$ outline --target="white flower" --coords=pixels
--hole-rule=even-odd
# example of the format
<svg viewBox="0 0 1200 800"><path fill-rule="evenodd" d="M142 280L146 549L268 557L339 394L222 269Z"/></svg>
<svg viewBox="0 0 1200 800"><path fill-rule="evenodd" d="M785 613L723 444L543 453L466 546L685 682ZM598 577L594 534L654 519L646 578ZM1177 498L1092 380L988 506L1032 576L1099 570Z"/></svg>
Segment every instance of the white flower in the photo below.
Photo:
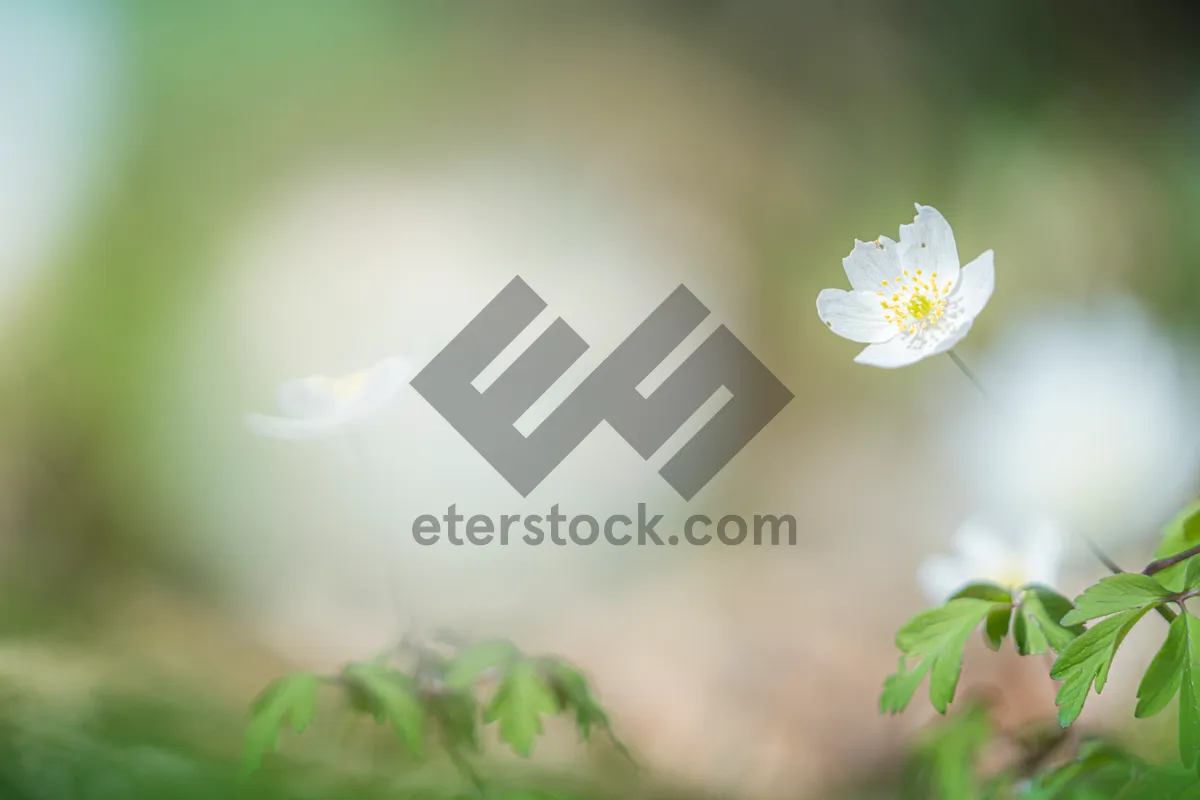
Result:
<svg viewBox="0 0 1200 800"><path fill-rule="evenodd" d="M245 416L245 426L256 434L283 439L304 439L317 437L330 433L343 426L364 420L384 409L414 374L411 362L402 358L388 358L363 371L336 378L318 375L282 383L277 392L277 402L283 416L270 416L251 412Z"/></svg>
<svg viewBox="0 0 1200 800"><path fill-rule="evenodd" d="M870 344L854 359L858 363L887 368L896 368L912 364L926 357L948 351L968 334L973 322L989 301L994 287L993 251L989 250L961 269L952 230L942 215L932 207L916 204L917 214L912 224L900 226L899 243L882 236L870 243L858 241L843 263L853 291L826 289L817 297L817 310L822 321L837 334L852 341Z"/></svg>
<svg viewBox="0 0 1200 800"><path fill-rule="evenodd" d="M1196 393L1180 355L1137 306L1127 301L1110 301L1089 311L1046 308L1002 331L979 372L995 403L960 407L958 425L947 419L948 449L964 458L962 474L972 481L973 502L1018 514L1051 516L1073 534L1085 534L1105 546L1135 545L1154 534L1194 495L1200 483L1200 429L1196 416Z"/></svg>
<svg viewBox="0 0 1200 800"><path fill-rule="evenodd" d="M1053 587L1058 579L1066 545L1066 534L1052 522L1042 519L1026 529L1023 535L1015 541L997 535L994 530L978 520L967 522L956 533L953 540L955 555L936 555L928 557L921 565L918 572L919 585L930 602L941 603L972 582L990 582L1012 590L1031 584L1038 584Z"/></svg>

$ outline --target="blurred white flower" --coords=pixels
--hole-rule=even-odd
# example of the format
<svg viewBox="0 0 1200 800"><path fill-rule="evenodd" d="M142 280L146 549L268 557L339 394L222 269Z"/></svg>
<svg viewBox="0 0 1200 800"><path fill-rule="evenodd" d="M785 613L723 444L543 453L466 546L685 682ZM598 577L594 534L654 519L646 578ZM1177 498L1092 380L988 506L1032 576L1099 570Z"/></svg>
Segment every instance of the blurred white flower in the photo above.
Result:
<svg viewBox="0 0 1200 800"><path fill-rule="evenodd" d="M934 555L927 558L918 569L919 585L930 603L941 603L972 582L989 582L1014 590L1025 585L1038 584L1053 587L1059 578L1066 544L1066 534L1056 524L1044 519L1028 527L1022 536L1016 539L999 535L994 530L978 520L969 521L959 528L953 539L954 555Z"/></svg>
<svg viewBox="0 0 1200 800"><path fill-rule="evenodd" d="M889 369L910 365L926 357L948 351L968 333L974 321L990 299L994 286L993 252L989 250L961 269L951 226L935 208L916 204L917 214L912 224L900 226L899 243L882 236L870 243L858 241L842 263L853 290L826 289L817 297L817 310L822 321L837 334L852 341L870 344L856 357L855 362Z"/></svg>
<svg viewBox="0 0 1200 800"><path fill-rule="evenodd" d="M308 439L326 435L344 426L362 421L383 410L415 373L412 362L403 358L388 358L365 370L336 378L318 375L282 383L277 390L277 403L283 416L270 416L252 412L245 416L245 426L254 433L279 439Z"/></svg>
<svg viewBox="0 0 1200 800"><path fill-rule="evenodd" d="M1200 435L1194 394L1177 351L1136 306L1118 300L1089 313L1052 310L1019 322L1000 336L989 359L982 364L982 377L995 403L963 407L958 426L947 425L953 451L967 457L964 474L974 481L975 501L1016 514L1051 516L1073 534L1085 534L1108 548L1152 535L1195 494L1200 476Z"/></svg>

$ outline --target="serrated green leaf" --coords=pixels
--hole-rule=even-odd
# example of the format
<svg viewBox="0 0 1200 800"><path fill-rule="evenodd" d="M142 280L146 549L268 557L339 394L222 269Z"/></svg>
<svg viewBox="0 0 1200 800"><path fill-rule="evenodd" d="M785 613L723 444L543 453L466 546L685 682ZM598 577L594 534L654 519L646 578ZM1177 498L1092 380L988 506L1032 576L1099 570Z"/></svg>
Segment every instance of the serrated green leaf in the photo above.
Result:
<svg viewBox="0 0 1200 800"><path fill-rule="evenodd" d="M405 747L414 758L419 758L423 752L425 739L425 709L413 680L408 676L384 664L372 661L352 664L345 668L342 675L342 682L350 696L352 705L369 714L380 724L390 724Z"/></svg>
<svg viewBox="0 0 1200 800"><path fill-rule="evenodd" d="M559 709L557 701L552 690L538 670L536 662L523 660L511 665L506 672L495 694L486 708L484 718L485 722L499 722L501 738L518 754L526 757L531 754L536 736L542 732L541 715L555 715Z"/></svg>
<svg viewBox="0 0 1200 800"><path fill-rule="evenodd" d="M953 700L961 672L964 647L970 635L996 606L994 602L976 598L960 598L948 601L945 605L922 612L910 620L896 634L896 645L906 656L920 660L917 670L928 670L930 675L930 699L934 709L943 714ZM895 706L897 699L903 697L898 692L908 681L903 679L885 686L885 695L889 695L888 706ZM903 699L901 706L908 701Z"/></svg>
<svg viewBox="0 0 1200 800"><path fill-rule="evenodd" d="M1171 623L1165 642L1150 664L1138 688L1138 701L1134 717L1145 718L1161 712L1178 693L1190 650L1187 621L1190 615L1182 614Z"/></svg>
<svg viewBox="0 0 1200 800"><path fill-rule="evenodd" d="M907 667L907 658L900 656L897 672L885 679L883 692L880 699L880 712L887 714L897 714L904 711L932 665L932 659L922 659L911 671Z"/></svg>
<svg viewBox="0 0 1200 800"><path fill-rule="evenodd" d="M1151 605L1122 611L1101 621L1070 643L1056 661L1051 671L1051 679L1062 681L1056 700L1059 710L1058 718L1061 726L1066 728L1077 719L1082 710L1088 694L1094 685L1097 694L1101 693L1106 682L1109 668L1117 650L1130 629L1150 610Z"/></svg>
<svg viewBox="0 0 1200 800"><path fill-rule="evenodd" d="M289 724L298 733L302 733L311 722L315 714L319 677L311 674L297 674L279 678L268 686L252 703L251 718L246 731L244 752L243 771L248 774L260 767L264 756L276 749L281 730Z"/></svg>
<svg viewBox="0 0 1200 800"><path fill-rule="evenodd" d="M1045 653L1048 648L1059 654L1086 629L1081 625L1064 626L1059 622L1074 608L1069 600L1046 587L1034 585L1026 588L1023 592L1014 631L1018 652L1024 655Z"/></svg>
<svg viewBox="0 0 1200 800"><path fill-rule="evenodd" d="M1105 577L1074 600L1075 609L1069 613L1061 620L1061 624L1068 627L1112 614L1128 610L1153 606L1162 603L1171 596L1172 592L1151 577L1136 573L1124 573Z"/></svg>
<svg viewBox="0 0 1200 800"><path fill-rule="evenodd" d="M1182 591L1192 591L1200 588L1200 556L1194 556L1184 561L1185 569Z"/></svg>
<svg viewBox="0 0 1200 800"><path fill-rule="evenodd" d="M453 659L446 673L445 682L452 687L463 688L473 685L483 673L495 668L504 669L520 658L520 653L514 644L506 640L488 640L471 645L460 651Z"/></svg>
<svg viewBox="0 0 1200 800"><path fill-rule="evenodd" d="M995 606L986 616L984 628L984 641L994 651L999 651L1004 638L1008 635L1013 615L1013 606L1009 603L1003 603Z"/></svg>

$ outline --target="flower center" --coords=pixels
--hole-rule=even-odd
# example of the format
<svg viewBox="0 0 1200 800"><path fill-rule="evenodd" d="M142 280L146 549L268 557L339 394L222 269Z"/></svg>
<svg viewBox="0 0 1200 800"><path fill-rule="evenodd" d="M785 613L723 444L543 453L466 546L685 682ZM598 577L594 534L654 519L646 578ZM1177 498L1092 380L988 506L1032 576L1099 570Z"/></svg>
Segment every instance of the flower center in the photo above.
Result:
<svg viewBox="0 0 1200 800"><path fill-rule="evenodd" d="M996 575L994 582L998 585L1014 592L1026 583L1025 575L1021 569L1014 565L1008 565Z"/></svg>
<svg viewBox="0 0 1200 800"><path fill-rule="evenodd" d="M938 325L946 313L952 280L939 285L937 274L925 275L922 270L916 270L915 274L910 274L909 270L903 270L903 274L892 281L882 281L882 291L876 292L881 299L881 305L885 312L885 320L902 331L914 335L918 332Z"/></svg>
<svg viewBox="0 0 1200 800"><path fill-rule="evenodd" d="M931 300L925 294L916 294L910 300L908 306L909 315L915 319L923 319L929 314L933 307Z"/></svg>

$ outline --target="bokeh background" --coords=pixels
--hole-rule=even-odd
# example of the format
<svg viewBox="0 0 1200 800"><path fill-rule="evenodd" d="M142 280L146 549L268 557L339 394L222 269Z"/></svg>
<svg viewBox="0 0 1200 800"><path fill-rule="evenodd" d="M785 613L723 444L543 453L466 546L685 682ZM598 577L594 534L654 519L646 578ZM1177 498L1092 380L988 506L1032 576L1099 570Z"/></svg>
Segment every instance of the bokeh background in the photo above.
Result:
<svg viewBox="0 0 1200 800"><path fill-rule="evenodd" d="M0 682L5 694L0 782L10 797L58 797L231 796L247 703L271 677L367 657L408 630L447 627L569 657L585 668L643 769L632 773L602 745L574 746L570 729L554 727L531 765L494 755L496 780L599 797L895 797L906 752L931 715L920 701L900 719L877 715L878 687L895 665L893 630L924 605L916 570L981 503L1009 504L992 469L1054 464L1087 523L1127 565L1148 562L1158 528L1195 490L1191 378L1200 294L1200 70L1193 3L882 2L430 3L48 3L0 1ZM245 411L272 411L277 383L310 374L344 375L396 354L423 364L517 273L592 346L566 380L579 380L682 282L736 335L795 393L795 401L690 504L683 504L647 464L610 430L595 433L528 499L519 498L412 389L347 443L300 444L253 438L240 423ZM938 207L952 223L963 262L994 248L998 289L959 354L998 383L1036 374L1035 412L1027 465L997 454L980 396L946 358L891 373L853 365L856 346L830 335L814 313L818 290L847 285L840 261L854 245L911 222L914 201ZM791 513L800 523L795 547L416 547L408 534L413 518L454 505L475 513L627 513L642 501L664 514ZM285 742L285 759L255 796L395 796L415 772L366 733L334 746L319 733ZM1053 688L1043 664L971 651L964 690L994 697L1005 724L1053 719ZM1141 648L1134 636L1128 666L1083 723L1146 743L1170 722L1125 727ZM1082 555L1063 569L1065 594L1100 576Z"/></svg>

